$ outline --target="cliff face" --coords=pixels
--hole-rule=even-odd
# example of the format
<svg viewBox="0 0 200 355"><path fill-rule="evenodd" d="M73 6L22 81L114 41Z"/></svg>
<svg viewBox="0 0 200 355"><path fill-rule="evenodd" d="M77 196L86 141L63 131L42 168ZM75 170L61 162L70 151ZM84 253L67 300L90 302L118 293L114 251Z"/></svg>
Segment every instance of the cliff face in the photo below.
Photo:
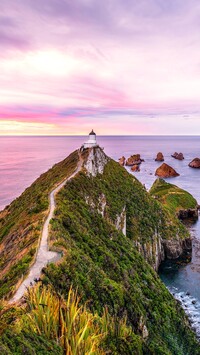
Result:
<svg viewBox="0 0 200 355"><path fill-rule="evenodd" d="M41 277L44 284L51 284L55 291L66 297L72 284L81 296L81 302L87 302L87 307L101 315L105 306L115 320L116 327L115 331L104 346L105 351L117 354L198 354L199 346L185 316L183 311L165 287L154 270L165 256L166 250L163 240L180 242L186 240L188 233L182 224L175 216L171 218L163 208L161 204L149 195L141 184L120 165L108 158L100 148L86 150L82 153L83 169L76 177L67 183L57 196L55 215L51 222L50 237L50 244L55 248L63 252L63 257L58 264L49 264L43 271ZM129 332L123 337L118 331L120 320L125 317L130 327ZM55 176L59 178L64 166L60 163L53 170ZM43 180L47 181L48 174L43 176ZM41 183L40 179L36 184L37 188ZM12 214L17 213L12 206ZM4 279L5 285L9 279ZM28 191L33 192L31 187ZM77 164L77 153L75 160ZM71 165L68 159L67 164Z"/></svg>
<svg viewBox="0 0 200 355"><path fill-rule="evenodd" d="M135 177L132 177L135 188L132 189L121 197L121 201L124 201L124 205L120 207L118 213L112 218L112 209L107 200L105 194L99 196L93 200L88 201L89 205L94 209L96 208L102 215L106 219L125 235L127 235L127 224L128 222L128 236L139 251L156 271L161 263L165 258L173 259L177 258L187 250L191 250L191 240L187 231L174 214L174 210L165 210L157 201L153 200L136 179ZM99 147L88 150L87 158L85 158L84 166L88 176L92 175L94 178L98 174L103 174L105 167L110 160ZM163 184L167 185L168 189L175 186L165 183L164 180L158 180L151 189L151 196L158 191L158 186L163 190ZM196 201L190 194L179 189L173 192L173 198L180 195L180 190L186 195L190 197L187 206L193 207ZM118 181L113 187L113 191L118 189ZM113 205L119 197L113 195ZM141 190L138 193L138 199L134 195L137 190ZM127 221L127 214L129 214L129 220ZM158 201L163 205L163 200ZM148 210L148 214L144 211ZM126 178L128 179L128 173Z"/></svg>

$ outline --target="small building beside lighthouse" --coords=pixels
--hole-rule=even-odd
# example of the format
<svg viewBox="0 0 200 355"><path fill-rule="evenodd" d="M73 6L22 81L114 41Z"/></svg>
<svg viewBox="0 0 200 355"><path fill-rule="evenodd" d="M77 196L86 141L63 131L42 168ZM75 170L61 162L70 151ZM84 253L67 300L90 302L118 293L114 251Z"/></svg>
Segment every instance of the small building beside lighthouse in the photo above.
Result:
<svg viewBox="0 0 200 355"><path fill-rule="evenodd" d="M93 128L92 130L89 134L89 139L84 143L83 147L84 149L89 148L91 148L97 146L96 138L96 134L94 133Z"/></svg>

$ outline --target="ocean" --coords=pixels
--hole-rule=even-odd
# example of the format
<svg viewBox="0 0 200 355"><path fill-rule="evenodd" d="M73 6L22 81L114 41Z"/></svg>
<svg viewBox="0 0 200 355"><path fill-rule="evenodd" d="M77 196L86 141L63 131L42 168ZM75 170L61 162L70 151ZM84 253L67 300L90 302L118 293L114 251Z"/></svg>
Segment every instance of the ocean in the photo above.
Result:
<svg viewBox="0 0 200 355"><path fill-rule="evenodd" d="M155 170L161 163L154 160L158 152L162 152L165 158L165 162L173 167L181 175L167 180L190 192L197 200L200 205L200 169L193 169L188 167L189 162L196 157L200 157L200 136L194 136L101 136L97 137L98 144L103 147L106 154L116 160L124 155L127 159L130 155L139 153L144 161L141 165L140 171L133 174L149 189L155 180ZM2 209L18 196L41 174L46 171L54 164L63 159L76 149L80 147L87 138L82 136L42 137L26 137L0 137L0 210ZM192 325L200 338L200 221L191 226L191 232L193 236L193 251L191 264L183 265L175 265L167 263L163 266L160 276L172 294L182 303L183 307L190 318ZM185 158L183 161L176 160L170 156L176 151L182 152ZM130 172L131 168L126 168Z"/></svg>

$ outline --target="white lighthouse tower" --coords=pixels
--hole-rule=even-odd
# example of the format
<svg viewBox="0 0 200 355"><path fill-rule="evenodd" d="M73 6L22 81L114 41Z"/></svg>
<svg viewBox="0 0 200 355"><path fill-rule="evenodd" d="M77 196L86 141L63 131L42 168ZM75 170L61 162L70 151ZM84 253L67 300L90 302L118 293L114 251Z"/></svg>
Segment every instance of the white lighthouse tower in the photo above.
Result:
<svg viewBox="0 0 200 355"><path fill-rule="evenodd" d="M96 134L94 133L93 128L92 130L89 134L89 138L84 144L84 148L89 148L97 146L96 138Z"/></svg>

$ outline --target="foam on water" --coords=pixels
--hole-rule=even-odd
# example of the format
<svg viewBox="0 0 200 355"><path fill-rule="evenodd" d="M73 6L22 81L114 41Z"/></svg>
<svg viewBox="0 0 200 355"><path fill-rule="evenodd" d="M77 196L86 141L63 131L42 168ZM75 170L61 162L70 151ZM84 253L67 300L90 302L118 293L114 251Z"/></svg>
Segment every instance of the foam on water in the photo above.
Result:
<svg viewBox="0 0 200 355"><path fill-rule="evenodd" d="M188 292L183 292L182 290L180 293L176 287L168 287L168 289L175 299L179 301L181 305L188 317L192 328L196 333L196 334L199 340L200 338L200 302L195 298Z"/></svg>

